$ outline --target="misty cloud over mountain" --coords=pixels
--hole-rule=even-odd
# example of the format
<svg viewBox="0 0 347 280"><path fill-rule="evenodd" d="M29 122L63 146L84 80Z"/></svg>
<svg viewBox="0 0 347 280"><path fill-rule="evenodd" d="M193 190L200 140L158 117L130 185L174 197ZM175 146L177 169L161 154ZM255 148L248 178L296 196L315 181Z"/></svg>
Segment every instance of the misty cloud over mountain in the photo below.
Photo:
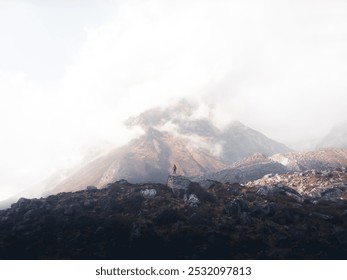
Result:
<svg viewBox="0 0 347 280"><path fill-rule="evenodd" d="M213 123L210 139L201 143L214 156L218 156L222 148L232 158L240 158L235 149L228 151L222 140L226 137L228 124L237 120L247 126L294 149L311 150L333 126L347 121L345 110L346 98L347 27L345 4L340 0L322 1L281 1L267 0L260 2L255 0L235 1L158 1L154 0L114 1L28 1L12 0L0 4L0 35L3 39L0 48L0 125L1 129L0 148L0 198L4 199L38 184L48 176L86 162L86 156L106 148L123 146L141 135L141 131L124 126L124 120L153 108L166 108L184 98L196 103L198 108L193 114L197 119L206 118ZM177 119L175 125L170 121L156 124L154 128L185 136L193 130L196 143L207 137L198 133L201 125L208 132L206 121L190 121L188 127ZM236 137L231 145L244 149L239 141L243 136ZM231 130L229 137L236 134ZM254 138L262 139L253 133ZM249 148L252 143L245 142ZM272 147L266 153L272 152Z"/></svg>
<svg viewBox="0 0 347 280"><path fill-rule="evenodd" d="M218 171L226 168L231 164L241 159L257 153L262 153L269 156L278 153L291 151L286 146L268 138L264 135L238 122L233 122L221 129L215 126L209 119L198 115L198 107L182 99L182 101L167 108L155 108L144 112L127 120L127 126L140 126L145 133L122 147L114 149L83 165L74 174L51 188L53 192L82 189L87 185L94 185L98 187L102 187L109 183L122 179L135 183L148 182L165 183L173 165L176 164L178 174L186 176L194 176Z"/></svg>
<svg viewBox="0 0 347 280"><path fill-rule="evenodd" d="M347 148L347 123L343 123L334 127L333 128L318 144L317 146L320 148L334 147L341 148Z"/></svg>
<svg viewBox="0 0 347 280"><path fill-rule="evenodd" d="M209 119L208 115L202 115L199 111L199 106L183 100L167 108L157 108L148 110L137 116L128 119L127 124L130 126L141 126L145 131L149 127L154 127L189 139L190 143L194 143L199 147L203 147L209 150L213 154L217 156L225 164L229 164L258 152L267 155L271 155L277 153L290 151L290 149L283 144L279 143L268 138L264 135L252 129L237 121L234 121L220 128L214 124L213 120Z"/></svg>

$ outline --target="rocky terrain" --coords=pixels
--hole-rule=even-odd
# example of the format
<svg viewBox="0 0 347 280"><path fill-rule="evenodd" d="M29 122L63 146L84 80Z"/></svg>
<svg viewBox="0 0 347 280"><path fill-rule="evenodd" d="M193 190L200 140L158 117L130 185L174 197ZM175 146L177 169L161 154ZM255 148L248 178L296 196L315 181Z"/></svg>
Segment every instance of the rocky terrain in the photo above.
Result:
<svg viewBox="0 0 347 280"><path fill-rule="evenodd" d="M72 174L63 180L55 184L48 192L53 193L64 191L74 191L82 189L87 185L93 185L100 187L120 179L125 179L133 183L148 182L165 183L173 165L176 164L180 174L186 176L208 172L213 172L227 167L220 160L206 149L197 147L193 145L186 139L182 137L172 135L167 132L158 130L150 127L142 137L133 140L124 147L116 149L108 153L102 155L93 161L89 162Z"/></svg>
<svg viewBox="0 0 347 280"><path fill-rule="evenodd" d="M222 182L241 183L243 184L255 180L259 179L268 174L281 174L293 172L302 172L310 170L315 170L320 171L331 168L341 168L347 166L347 149L327 148L306 152L297 152L279 153L271 156L267 156L261 153L257 153L249 157L243 159L233 164L228 168L215 172L202 174L198 176L191 177L192 180L197 181L206 179L210 179Z"/></svg>
<svg viewBox="0 0 347 280"><path fill-rule="evenodd" d="M279 174L274 175L268 174L261 179L249 182L245 186L258 189L258 193L270 191L270 192L277 187L281 187L285 186L294 190L301 195L296 198L301 201L305 197L312 199L323 199L331 201L339 201L342 199L347 199L346 193L347 187L347 169L343 167L344 168L338 168L334 170L323 170L325 171L310 170L303 172L297 172L279 175Z"/></svg>
<svg viewBox="0 0 347 280"><path fill-rule="evenodd" d="M214 181L224 182L239 183L243 184L247 182L261 178L265 175L270 173L277 174L282 174L290 171L287 167L280 163L275 161L261 153L256 153L256 154L241 160L235 163L228 168L223 169L216 172L202 174L202 175L190 177L192 181L200 181L205 179L216 180Z"/></svg>
<svg viewBox="0 0 347 280"><path fill-rule="evenodd" d="M270 157L271 161L272 160L280 163L286 167L288 171L303 171L312 169L321 170L332 168L335 168L347 166L347 149L339 148L325 148L312 151L304 152L292 152L276 154Z"/></svg>
<svg viewBox="0 0 347 280"><path fill-rule="evenodd" d="M169 176L166 184L132 184L124 180L109 184L100 189L90 186L83 190L71 193L61 193L38 199L28 199L22 198L8 209L0 211L0 259L7 259L347 259L347 203L346 199L347 175L345 168L329 170L300 172L277 175L270 175L246 185L222 183L211 180L203 180L199 183L193 182L182 176Z"/></svg>

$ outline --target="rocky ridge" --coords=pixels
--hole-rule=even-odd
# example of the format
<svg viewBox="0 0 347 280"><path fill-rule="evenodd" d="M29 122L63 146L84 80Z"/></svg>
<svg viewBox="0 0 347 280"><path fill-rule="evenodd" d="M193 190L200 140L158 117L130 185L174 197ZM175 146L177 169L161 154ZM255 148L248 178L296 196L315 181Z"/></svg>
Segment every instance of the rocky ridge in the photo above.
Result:
<svg viewBox="0 0 347 280"><path fill-rule="evenodd" d="M320 172L312 171L280 175L269 175L245 186L238 184L222 183L211 180L204 180L199 183L191 181L182 176L169 176L166 184L132 184L124 179L107 185L101 189L91 186L75 193L61 193L38 199L29 199L21 198L8 209L0 211L0 259L7 259L347 259L347 228L346 169L335 169Z"/></svg>
<svg viewBox="0 0 347 280"><path fill-rule="evenodd" d="M261 179L246 183L246 187L253 188L267 188L269 189L278 187L279 188L285 186L296 191L299 195L312 199L323 199L336 200L347 199L347 169L343 167L331 170L318 171L316 170L310 170L303 172L298 172L283 174L275 174L277 175L270 174L266 175Z"/></svg>
<svg viewBox="0 0 347 280"><path fill-rule="evenodd" d="M197 181L208 179L224 182L228 182L245 184L247 182L259 179L268 174L282 174L294 172L304 172L310 170L322 171L333 168L342 168L347 166L347 149L337 149L330 148L328 149L320 149L315 151L303 152L293 152L276 154L271 156L267 156L261 153L257 153L249 157L243 159L233 164L228 168L214 172L191 177L192 180Z"/></svg>

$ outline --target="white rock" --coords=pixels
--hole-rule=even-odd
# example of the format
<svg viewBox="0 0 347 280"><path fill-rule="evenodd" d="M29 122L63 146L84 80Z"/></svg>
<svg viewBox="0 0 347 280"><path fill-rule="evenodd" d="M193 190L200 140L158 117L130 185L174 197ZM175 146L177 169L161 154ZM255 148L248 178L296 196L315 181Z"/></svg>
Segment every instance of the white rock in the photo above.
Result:
<svg viewBox="0 0 347 280"><path fill-rule="evenodd" d="M141 195L145 198L152 198L156 196L157 192L155 189L144 189L146 190L142 190L140 191Z"/></svg>

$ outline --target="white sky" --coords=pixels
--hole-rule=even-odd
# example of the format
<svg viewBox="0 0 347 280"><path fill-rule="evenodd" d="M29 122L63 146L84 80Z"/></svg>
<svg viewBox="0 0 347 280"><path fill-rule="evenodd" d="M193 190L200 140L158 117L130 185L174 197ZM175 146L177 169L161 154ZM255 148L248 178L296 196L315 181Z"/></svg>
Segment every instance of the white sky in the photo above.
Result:
<svg viewBox="0 0 347 280"><path fill-rule="evenodd" d="M102 143L124 144L134 133L123 128L122 122L129 116L155 106L165 106L185 96L212 107L215 121L221 126L236 119L276 140L301 147L327 133L333 125L347 120L347 2L343 0L257 1L246 0L174 1L169 0L107 1L0 0L0 200L41 180L56 170L76 163L90 148Z"/></svg>

